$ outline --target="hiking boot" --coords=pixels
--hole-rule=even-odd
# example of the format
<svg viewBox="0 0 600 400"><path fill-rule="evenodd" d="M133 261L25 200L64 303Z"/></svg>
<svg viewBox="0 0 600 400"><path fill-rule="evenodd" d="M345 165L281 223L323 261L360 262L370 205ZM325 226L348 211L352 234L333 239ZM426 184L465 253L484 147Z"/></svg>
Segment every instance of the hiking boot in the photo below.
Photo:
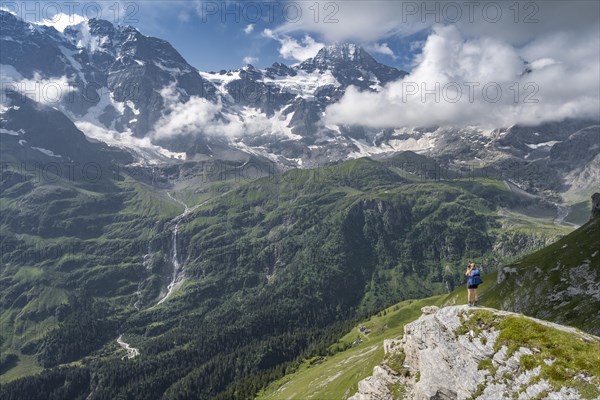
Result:
<svg viewBox="0 0 600 400"><path fill-rule="evenodd" d="M471 307L472 307L472 302L468 302L468 306Z"/></svg>
<svg viewBox="0 0 600 400"><path fill-rule="evenodd" d="M478 305L478 301L475 301L474 304L475 307L479 306Z"/></svg>

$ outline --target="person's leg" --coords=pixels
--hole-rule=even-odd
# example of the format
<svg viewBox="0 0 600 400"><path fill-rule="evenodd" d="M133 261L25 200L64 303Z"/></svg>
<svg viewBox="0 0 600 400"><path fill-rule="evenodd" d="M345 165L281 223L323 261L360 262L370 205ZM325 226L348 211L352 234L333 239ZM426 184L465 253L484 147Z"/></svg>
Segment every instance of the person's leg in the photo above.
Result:
<svg viewBox="0 0 600 400"><path fill-rule="evenodd" d="M478 303L478 288L475 288L474 291L474 302L476 306Z"/></svg>
<svg viewBox="0 0 600 400"><path fill-rule="evenodd" d="M471 295L472 289L468 288L468 304L471 305Z"/></svg>

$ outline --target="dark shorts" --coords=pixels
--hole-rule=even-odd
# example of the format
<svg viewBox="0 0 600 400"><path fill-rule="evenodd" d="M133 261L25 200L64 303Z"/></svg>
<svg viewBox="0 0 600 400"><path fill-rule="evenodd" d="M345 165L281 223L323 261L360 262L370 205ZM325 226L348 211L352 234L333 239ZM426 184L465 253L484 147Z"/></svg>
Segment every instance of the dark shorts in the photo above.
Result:
<svg viewBox="0 0 600 400"><path fill-rule="evenodd" d="M478 285L468 285L468 287L467 285L468 289L477 289L478 287Z"/></svg>

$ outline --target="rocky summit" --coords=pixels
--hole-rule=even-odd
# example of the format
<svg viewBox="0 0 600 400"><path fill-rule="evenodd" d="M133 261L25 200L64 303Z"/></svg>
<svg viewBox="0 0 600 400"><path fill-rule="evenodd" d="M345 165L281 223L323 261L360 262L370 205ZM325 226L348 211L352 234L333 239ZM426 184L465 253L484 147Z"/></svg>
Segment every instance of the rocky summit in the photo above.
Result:
<svg viewBox="0 0 600 400"><path fill-rule="evenodd" d="M424 314L417 320L405 326L403 339L387 341L384 347L386 353L384 362L374 368L373 375L358 383L359 392L350 398L355 400L390 399L483 399L492 400L518 398L579 399L600 393L600 375L596 364L600 345L600 338L569 327L509 312L486 308L474 308L466 306L452 306L440 308L430 306L423 309ZM561 354L570 354L562 359Z"/></svg>

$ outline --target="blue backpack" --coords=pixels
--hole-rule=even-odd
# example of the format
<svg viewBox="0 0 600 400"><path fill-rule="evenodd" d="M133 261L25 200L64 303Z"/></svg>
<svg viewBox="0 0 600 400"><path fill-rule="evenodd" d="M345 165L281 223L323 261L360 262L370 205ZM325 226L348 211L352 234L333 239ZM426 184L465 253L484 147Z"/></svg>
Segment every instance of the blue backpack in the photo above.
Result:
<svg viewBox="0 0 600 400"><path fill-rule="evenodd" d="M483 281L480 276L480 272L479 269L475 269L473 270L472 270L468 280L468 284L471 285L479 285L483 283Z"/></svg>

